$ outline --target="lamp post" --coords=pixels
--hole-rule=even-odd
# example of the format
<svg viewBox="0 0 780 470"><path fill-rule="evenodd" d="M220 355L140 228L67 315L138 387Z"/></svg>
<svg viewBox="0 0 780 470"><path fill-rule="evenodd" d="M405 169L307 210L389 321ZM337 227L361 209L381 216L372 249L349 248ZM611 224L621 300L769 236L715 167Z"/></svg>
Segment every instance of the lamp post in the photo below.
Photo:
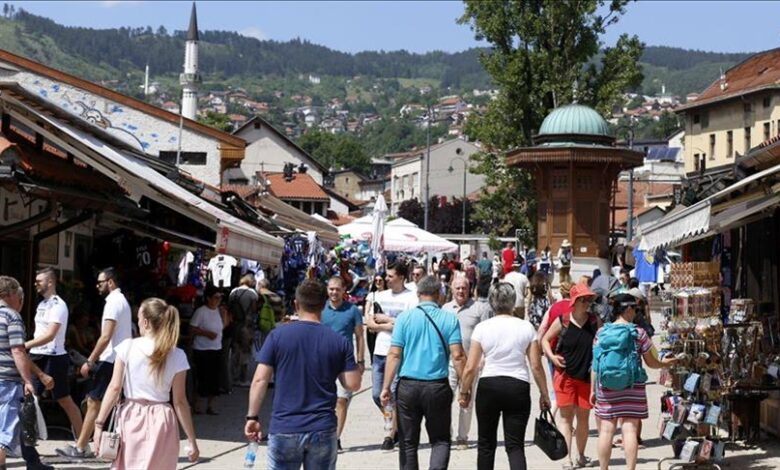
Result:
<svg viewBox="0 0 780 470"><path fill-rule="evenodd" d="M463 163L463 188L462 211L462 234L466 234L466 191L467 183L468 165L466 161L462 158L458 157L454 157L451 161L448 170L451 174L454 170L452 162L459 160Z"/></svg>

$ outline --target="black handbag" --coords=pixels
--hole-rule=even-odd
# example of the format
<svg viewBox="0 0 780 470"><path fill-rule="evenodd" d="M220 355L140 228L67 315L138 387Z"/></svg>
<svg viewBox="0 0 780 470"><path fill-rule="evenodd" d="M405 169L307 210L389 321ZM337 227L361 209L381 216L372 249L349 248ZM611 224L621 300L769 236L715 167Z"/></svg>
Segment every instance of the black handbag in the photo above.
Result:
<svg viewBox="0 0 780 470"><path fill-rule="evenodd" d="M563 435L557 428L553 417L549 409L541 412L539 418L536 419L535 425L534 444L540 448L551 460L559 460L567 456L569 452Z"/></svg>

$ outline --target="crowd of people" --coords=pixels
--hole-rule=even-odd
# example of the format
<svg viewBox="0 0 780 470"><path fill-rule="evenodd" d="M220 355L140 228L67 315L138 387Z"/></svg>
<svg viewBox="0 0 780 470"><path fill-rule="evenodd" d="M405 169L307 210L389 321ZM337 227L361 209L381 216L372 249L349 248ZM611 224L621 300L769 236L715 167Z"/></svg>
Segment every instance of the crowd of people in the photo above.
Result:
<svg viewBox="0 0 780 470"><path fill-rule="evenodd" d="M601 468L608 468L615 433L619 427L628 467L634 469L641 440L641 420L649 415L642 362L653 368L669 366L673 358L659 359L653 347L644 297L631 278L617 279L596 272L573 283L563 279L555 296L544 268L531 273L524 258L506 249L499 257L435 262L431 273L400 258L375 275L365 296L355 303L343 275L326 280L306 279L297 286L292 303L294 312L284 312L283 300L263 282L246 275L228 295L208 285L185 330L176 306L158 298L145 299L133 313L113 268L99 272L96 288L105 299L99 332L90 343L86 330L69 328L67 304L57 294L57 274L52 268L38 272L35 283L40 302L36 308L34 333L28 339L20 313L25 295L16 279L0 275L0 464L2 470L7 454L22 455L29 469L47 469L34 448L19 441L19 407L24 394L45 394L59 405L70 422L76 441L56 451L62 456L79 459L101 454L101 441L114 419L121 423L120 445L115 468L175 468L179 457L179 424L187 437L187 455L194 463L200 454L191 412L218 415L216 398L230 383L251 379L245 434L250 441L268 442L268 468L335 468L352 396L359 389L370 360L373 400L377 408L377 426L384 424L385 437L379 445L383 451L398 450L400 469L417 469L423 419L431 443L430 469L448 468L451 448L467 449L473 414L477 422L477 469L494 469L499 419L503 424L506 451L511 469L526 469L524 437L531 411L531 387L538 388L541 409L554 412L570 452L563 464L564 469L590 466L586 450L590 413L594 408L599 430L598 455ZM77 372L87 383L85 415L71 394L73 362L65 343L85 358ZM624 384L605 383L617 353L632 374ZM460 404L453 417L452 402Z"/></svg>
<svg viewBox="0 0 780 470"><path fill-rule="evenodd" d="M647 417L646 375L640 361L653 368L669 366L673 358L658 359L647 330L646 302L640 290L630 287L631 280L615 281L607 291L595 292L591 287L601 273L582 277L575 285L565 279L560 285L560 298L553 294L546 272L535 271L529 279L521 270L526 263L516 254L495 278L494 263L485 252L479 261L467 260L460 264L443 258L429 275L421 264L410 269L404 262L392 263L374 277L361 316L359 307L345 300L343 278L333 277L326 285L310 279L299 285L294 302L301 326L276 328L263 345L251 389L245 434L252 441L269 432L268 467L278 468L335 468L351 395L360 385L367 358L371 358L372 396L386 434L379 447L387 452L398 448L400 469L417 469L421 429L424 420L431 447L429 469L448 468L451 448L464 449L468 446L472 414L477 414L478 469L494 468L499 418L503 421L506 452L512 469L526 469L524 437L531 410L532 379L540 394L539 406L560 416L559 427L571 452L563 461L563 469L591 466L586 450L591 410L595 408L599 434L598 455L601 468L608 468L615 431L620 426L628 468L635 468L642 420ZM603 384L616 354L633 365L626 370L641 370L619 385ZM270 381L275 384L270 427L261 426L260 412L267 400ZM607 304L606 314L598 308L601 302ZM453 416L452 402L461 405ZM552 389L548 389L547 371L552 379Z"/></svg>

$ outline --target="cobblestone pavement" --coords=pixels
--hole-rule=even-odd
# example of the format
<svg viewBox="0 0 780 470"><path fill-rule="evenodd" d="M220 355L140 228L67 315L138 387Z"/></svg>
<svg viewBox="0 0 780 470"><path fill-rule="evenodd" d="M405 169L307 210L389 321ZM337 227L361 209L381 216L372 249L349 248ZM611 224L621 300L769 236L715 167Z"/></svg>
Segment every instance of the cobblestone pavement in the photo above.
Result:
<svg viewBox="0 0 780 470"><path fill-rule="evenodd" d="M178 469L236 469L242 466L245 446L242 433L247 401L247 389L238 388L232 395L221 397L218 402L219 416L196 416L195 420L201 451L201 461L191 465L183 456ZM370 374L367 370L363 380L363 389L352 399L347 424L341 441L345 451L338 456L337 469L398 469L398 451L384 452L379 449L383 436L383 419L371 399ZM644 421L643 435L647 448L640 450L638 469L657 469L661 460L671 458L671 446L657 437L660 397L665 389L653 383L647 387L650 407L650 417ZM767 470L780 468L780 444L776 438L769 437L758 448L735 447L727 452L725 468ZM533 443L533 419L539 414L538 393L534 391L532 402L534 406L526 434L526 453L529 468L536 470L561 468L560 462L551 462ZM45 460L58 468L71 469L84 468L88 469L109 468L106 464L95 461L72 462L55 456L54 448L65 445L66 441L45 441L38 446ZM476 417L474 417L468 450L452 450L450 468L469 470L476 468ZM509 468L503 448L502 433L499 427L499 447L496 454L496 469ZM424 428L421 439L423 444L419 455L421 468L426 468L430 453ZM624 468L625 463L621 449L614 448L611 468ZM596 433L592 431L588 442L586 454L596 461ZM266 468L265 447L260 447L256 468ZM13 459L9 461L9 468L24 468L23 462ZM675 461L664 461L659 468L666 470ZM651 382L657 378L657 371L649 371ZM457 408L453 405L453 416L457 417ZM595 423L591 417L591 429Z"/></svg>

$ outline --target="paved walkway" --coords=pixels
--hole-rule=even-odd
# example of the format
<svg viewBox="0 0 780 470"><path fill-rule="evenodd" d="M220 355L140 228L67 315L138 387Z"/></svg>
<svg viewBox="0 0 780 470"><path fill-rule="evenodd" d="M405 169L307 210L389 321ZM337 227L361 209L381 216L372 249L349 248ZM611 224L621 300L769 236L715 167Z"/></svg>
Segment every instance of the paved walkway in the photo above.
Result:
<svg viewBox="0 0 780 470"><path fill-rule="evenodd" d="M247 402L247 389L237 389L232 395L221 397L218 403L221 416L197 416L195 420L201 449L202 460L194 466L181 457L179 469L233 469L242 467L245 446L242 434ZM381 416L370 397L370 374L367 370L363 380L363 389L353 399L342 441L345 451L339 455L337 467L341 469L398 469L398 451L384 452L379 449L383 436L383 424ZM644 421L643 435L647 448L640 450L638 469L659 469L659 462L672 456L670 444L658 438L658 427L660 396L666 390L653 382L647 389L650 408L650 418ZM767 470L780 468L780 444L776 438L768 438L760 448L747 449L739 447L727 451L726 468ZM529 469L561 469L559 462L551 462L533 443L533 419L539 414L537 393L532 386L533 410L526 434L526 452ZM39 449L48 462L59 468L75 469L80 468L96 469L109 467L96 461L72 462L53 456L55 447L64 445L64 441L41 442ZM476 417L473 418L469 450L451 452L450 469L473 470L476 466ZM499 447L496 460L496 469L508 469L507 459L502 446L502 433L499 429ZM621 449L617 448L613 452L611 468L624 468L625 463ZM596 432L591 432L586 454L596 461ZM426 468L430 452L428 445L423 445L420 454L421 468ZM260 448L256 468L266 468L265 446ZM25 468L20 460L9 460L9 468ZM657 380L657 371L650 371L650 381ZM672 462L663 462L661 469L666 470ZM427 443L427 436L423 429L422 442ZM457 417L457 408L453 405L453 416ZM595 425L591 417L591 429Z"/></svg>

